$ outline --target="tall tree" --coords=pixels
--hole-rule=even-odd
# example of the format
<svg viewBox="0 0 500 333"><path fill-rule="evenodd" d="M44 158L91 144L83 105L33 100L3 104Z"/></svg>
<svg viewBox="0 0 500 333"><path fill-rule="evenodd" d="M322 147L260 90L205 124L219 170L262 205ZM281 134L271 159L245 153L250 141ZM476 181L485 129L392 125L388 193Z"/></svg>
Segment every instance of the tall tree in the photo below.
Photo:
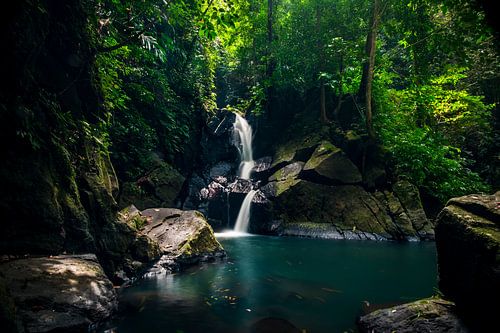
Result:
<svg viewBox="0 0 500 333"><path fill-rule="evenodd" d="M375 133L373 127L373 117L372 94L372 90L375 64L376 46L377 37L382 10L381 5L381 0L373 0L372 12L368 32L366 40L365 51L367 58L364 67L362 80L361 82L359 95L365 102L365 118L367 132L370 138L375 138Z"/></svg>

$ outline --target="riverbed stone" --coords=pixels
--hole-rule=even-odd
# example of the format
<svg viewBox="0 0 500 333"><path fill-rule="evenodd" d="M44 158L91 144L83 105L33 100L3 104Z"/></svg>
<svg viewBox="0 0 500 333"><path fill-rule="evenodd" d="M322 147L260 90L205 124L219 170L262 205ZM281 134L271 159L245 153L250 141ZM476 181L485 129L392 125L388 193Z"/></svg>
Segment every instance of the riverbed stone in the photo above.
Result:
<svg viewBox="0 0 500 333"><path fill-rule="evenodd" d="M223 257L225 253L221 245L214 236L212 228L207 222L204 216L200 212L192 210L186 211L170 208L154 208L142 211L142 215L147 218L148 222L143 231L148 236L159 243L161 249L164 256L175 259L176 262L181 265L188 265L203 261L212 260L218 257Z"/></svg>
<svg viewBox="0 0 500 333"><path fill-rule="evenodd" d="M90 324L107 319L117 307L117 297L112 284L105 274L94 254L85 254L83 255L66 255L47 257L19 259L6 262L0 264L1 279L3 280L16 307L16 314L22 322L26 332L87 331Z"/></svg>
<svg viewBox="0 0 500 333"><path fill-rule="evenodd" d="M430 298L385 309L377 310L360 318L358 322L358 327L362 333L388 333L392 332L405 333L426 333L430 332L439 333L449 332L458 333L466 333L470 332L463 322L457 315L454 303L438 298Z"/></svg>
<svg viewBox="0 0 500 333"><path fill-rule="evenodd" d="M500 191L493 195L483 195L477 194L451 199L438 216L436 226L436 242L438 258L439 286L444 295L454 301L459 309L470 318L474 324L484 328L491 324L497 323L500 293Z"/></svg>

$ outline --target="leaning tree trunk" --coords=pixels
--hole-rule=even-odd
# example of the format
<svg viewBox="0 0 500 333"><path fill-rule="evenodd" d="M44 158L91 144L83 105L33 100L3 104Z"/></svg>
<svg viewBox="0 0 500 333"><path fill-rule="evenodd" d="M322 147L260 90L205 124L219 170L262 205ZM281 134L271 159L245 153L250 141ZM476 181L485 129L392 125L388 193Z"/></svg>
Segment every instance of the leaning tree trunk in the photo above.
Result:
<svg viewBox="0 0 500 333"><path fill-rule="evenodd" d="M372 89L375 63L376 45L377 34L380 21L380 15L381 11L380 4L380 0L374 0L370 25L367 37L365 52L366 50L367 59L363 71L363 75L361 83L359 95L365 100L366 110L365 109L366 127L370 138L375 138L375 133L373 127L373 118L372 95Z"/></svg>

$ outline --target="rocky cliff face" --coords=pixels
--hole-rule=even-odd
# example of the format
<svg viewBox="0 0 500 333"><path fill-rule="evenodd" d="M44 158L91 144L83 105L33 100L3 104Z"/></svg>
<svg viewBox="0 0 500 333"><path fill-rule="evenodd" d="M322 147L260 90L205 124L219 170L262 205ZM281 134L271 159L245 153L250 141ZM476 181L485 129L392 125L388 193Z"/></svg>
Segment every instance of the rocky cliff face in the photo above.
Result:
<svg viewBox="0 0 500 333"><path fill-rule="evenodd" d="M18 1L3 23L7 26L2 30L3 40L10 46L2 52L7 58L0 69L4 83L0 91L0 150L4 161L0 167L0 222L2 231L0 237L0 253L9 255L79 253L95 253L109 276L118 271L133 272L132 262L137 261L133 249L139 238L136 232L118 219L115 197L118 192L118 183L106 149L99 142L96 130L103 115L98 77L94 68L95 40L93 34L96 30L93 4L87 1L73 0L63 2L46 0L36 2Z"/></svg>
<svg viewBox="0 0 500 333"><path fill-rule="evenodd" d="M425 240L434 238L433 224L426 216L422 206L418 189L405 180L389 182L382 163L375 157L378 146L369 147L362 137L351 131L335 133L335 145L328 132L314 131L292 136L289 141L281 140L273 144L274 156L265 156L257 159L251 181L239 179L235 176L237 164L235 147L231 145L233 115L221 110L214 118L205 137L217 148L215 152L205 148L205 168L187 180L187 196L184 200L184 207L200 210L207 215L210 223L217 229L231 228L245 195L251 190L258 190L253 200L250 231L259 233L342 239L403 240ZM290 129L280 128L284 138L289 137Z"/></svg>
<svg viewBox="0 0 500 333"><path fill-rule="evenodd" d="M373 179L364 175L348 154L327 140L319 141L309 138L301 142L290 143L280 147L274 157L269 171L270 175L261 190L268 199L273 219L281 225L280 232L286 235L295 235L327 238L368 239L380 240L384 239L405 240L433 239L433 225L427 218L421 204L418 189L407 181L398 181L390 186L386 183L384 187L367 190L383 176ZM346 146L353 151L355 144L346 138ZM369 184L365 181L370 178Z"/></svg>
<svg viewBox="0 0 500 333"><path fill-rule="evenodd" d="M360 318L359 324L361 331L373 333L394 331L407 332L487 332L496 326L499 307L498 302L500 295L500 270L499 266L500 250L500 191L493 195L471 195L451 199L438 216L435 231L438 260L439 288L446 300L437 297L377 311Z"/></svg>

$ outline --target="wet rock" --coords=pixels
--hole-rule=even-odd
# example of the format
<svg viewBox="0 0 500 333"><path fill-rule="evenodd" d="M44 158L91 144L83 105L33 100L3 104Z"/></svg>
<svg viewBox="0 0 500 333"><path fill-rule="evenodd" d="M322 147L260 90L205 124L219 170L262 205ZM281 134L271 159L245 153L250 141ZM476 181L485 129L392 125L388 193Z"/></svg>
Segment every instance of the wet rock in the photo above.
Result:
<svg viewBox="0 0 500 333"><path fill-rule="evenodd" d="M472 195L451 199L438 216L435 230L438 259L439 287L446 297L454 301L459 309L471 319L475 326L479 326L478 331L482 331L490 325L496 324L499 309L498 302L500 296L500 191L494 195Z"/></svg>
<svg viewBox="0 0 500 333"><path fill-rule="evenodd" d="M213 200L219 198L225 191L226 193L226 187L215 181L212 181L207 187L200 190L200 198L204 200Z"/></svg>
<svg viewBox="0 0 500 333"><path fill-rule="evenodd" d="M238 178L232 183L227 186L227 188L228 192L235 193L247 193L254 189L254 185L252 181L250 180L242 179Z"/></svg>
<svg viewBox="0 0 500 333"><path fill-rule="evenodd" d="M90 324L101 321L110 316L117 306L117 298L112 284L106 276L98 262L96 256L92 254L81 255L20 259L0 264L1 275L17 309L16 314L23 323L26 332L79 331L87 331Z"/></svg>
<svg viewBox="0 0 500 333"><path fill-rule="evenodd" d="M436 298L430 298L389 308L375 311L360 318L358 322L358 327L362 333L384 333L388 332L409 333L425 333L429 332L442 333L446 332L463 333L471 332L459 318L456 313L455 305L451 302Z"/></svg>
<svg viewBox="0 0 500 333"><path fill-rule="evenodd" d="M433 225L427 218L421 202L420 195L417 187L405 180L400 180L394 184L392 188L394 194L398 199L412 224L413 228L421 239L434 239L434 234Z"/></svg>
<svg viewBox="0 0 500 333"><path fill-rule="evenodd" d="M184 211L176 209L166 208L155 208L142 211L142 214L148 219L148 223L143 230L149 237L158 242L163 253L162 262L173 261L182 266L191 265L203 261L213 260L218 257L224 256L225 252L220 244L216 239L210 226L203 215L197 211Z"/></svg>
<svg viewBox="0 0 500 333"><path fill-rule="evenodd" d="M267 156L260 158L255 161L255 165L253 170L255 173L259 173L264 172L270 169L272 161L272 157L270 156Z"/></svg>
<svg viewBox="0 0 500 333"><path fill-rule="evenodd" d="M374 195L377 199L377 200L385 205L388 213L402 234L406 235L407 238L417 238L418 236L414 229L410 219L406 213L399 200L392 192L386 191L381 192L375 192Z"/></svg>
<svg viewBox="0 0 500 333"><path fill-rule="evenodd" d="M327 141L323 141L315 150L310 158L304 166L304 172L307 172L308 178L317 178L316 182L335 184L354 184L362 182L362 177L358 169L344 153L342 150L336 147Z"/></svg>

